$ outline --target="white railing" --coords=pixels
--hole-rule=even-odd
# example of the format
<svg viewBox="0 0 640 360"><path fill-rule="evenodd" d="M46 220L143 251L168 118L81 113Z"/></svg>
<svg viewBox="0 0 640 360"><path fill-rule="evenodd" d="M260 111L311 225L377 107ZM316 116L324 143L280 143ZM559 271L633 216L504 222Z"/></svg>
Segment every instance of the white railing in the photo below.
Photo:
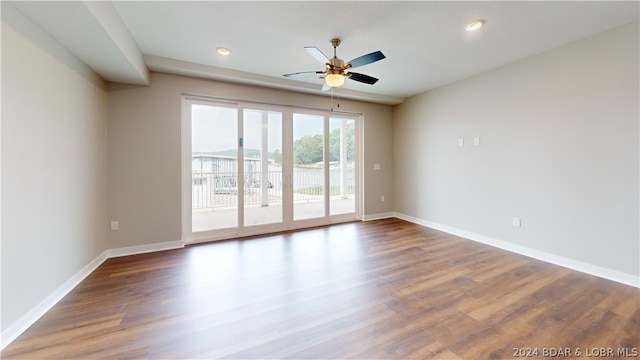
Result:
<svg viewBox="0 0 640 360"><path fill-rule="evenodd" d="M235 207L238 203L238 172L221 172L205 173L192 173L192 209L211 209L225 207ZM245 172L244 191L244 205L265 205L281 203L283 191L282 171L268 171L267 176L268 184L263 188L262 183L263 172L259 171ZM319 200L323 199L324 177L324 171L320 169L296 169L293 174L293 183L294 201L308 201ZM339 181L343 170L333 169L330 171L331 197L340 196ZM348 183L353 184L354 170L347 170ZM347 190L348 194L353 194L353 186L349 185Z"/></svg>
<svg viewBox="0 0 640 360"><path fill-rule="evenodd" d="M237 203L237 172L219 172L215 173L192 173L192 209L201 209L217 207L229 206Z"/></svg>

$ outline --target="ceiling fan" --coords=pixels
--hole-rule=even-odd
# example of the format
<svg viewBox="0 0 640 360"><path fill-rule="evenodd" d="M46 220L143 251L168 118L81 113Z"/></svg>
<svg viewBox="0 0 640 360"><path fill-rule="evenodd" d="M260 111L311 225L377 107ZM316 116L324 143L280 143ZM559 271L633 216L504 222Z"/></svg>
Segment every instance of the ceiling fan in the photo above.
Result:
<svg viewBox="0 0 640 360"><path fill-rule="evenodd" d="M285 74L283 76L288 77L306 74L316 74L325 79L323 90L327 90L333 87L338 87L344 84L345 78L372 85L376 83L378 79L368 75L347 71L350 69L372 63L384 59L385 55L380 51L373 52L356 58L346 63L336 56L336 49L341 43L340 39L335 38L330 41L334 51L334 55L331 60L315 46L309 46L305 47L308 53L314 58L326 66L326 69L322 71L307 71Z"/></svg>

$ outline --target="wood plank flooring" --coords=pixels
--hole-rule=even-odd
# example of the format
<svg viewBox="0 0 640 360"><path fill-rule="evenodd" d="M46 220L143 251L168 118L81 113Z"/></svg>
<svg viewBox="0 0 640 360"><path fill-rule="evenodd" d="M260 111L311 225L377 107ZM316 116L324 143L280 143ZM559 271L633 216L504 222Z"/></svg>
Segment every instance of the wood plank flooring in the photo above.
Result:
<svg viewBox="0 0 640 360"><path fill-rule="evenodd" d="M538 352L536 358L560 349L573 355L607 349L636 357L640 343L640 290L521 256L396 219L346 224L241 240L197 245L177 250L109 259L0 354L3 359L180 358L252 359L257 358L459 359L514 358Z"/></svg>

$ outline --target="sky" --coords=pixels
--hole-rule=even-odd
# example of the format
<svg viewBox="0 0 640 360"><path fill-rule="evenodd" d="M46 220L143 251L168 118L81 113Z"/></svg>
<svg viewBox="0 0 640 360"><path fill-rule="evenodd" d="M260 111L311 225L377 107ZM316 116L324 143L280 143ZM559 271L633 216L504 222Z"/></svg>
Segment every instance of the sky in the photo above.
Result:
<svg viewBox="0 0 640 360"><path fill-rule="evenodd" d="M238 110L234 107L228 107L192 104L192 152L210 152L223 151L237 148L238 137L237 114ZM282 113L273 111L265 111L244 109L244 133L243 140L245 149L260 149L262 138L262 113L266 113L268 117L268 151L282 150ZM322 134L324 116L298 113L293 113L293 120L294 127L293 132L294 140L306 135ZM335 121L330 121L330 131L339 123Z"/></svg>

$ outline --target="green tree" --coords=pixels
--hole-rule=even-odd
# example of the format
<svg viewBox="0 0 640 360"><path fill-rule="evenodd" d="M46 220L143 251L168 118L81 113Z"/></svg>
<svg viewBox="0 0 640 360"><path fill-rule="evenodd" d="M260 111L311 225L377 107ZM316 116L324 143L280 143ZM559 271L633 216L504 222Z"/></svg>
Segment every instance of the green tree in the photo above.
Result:
<svg viewBox="0 0 640 360"><path fill-rule="evenodd" d="M282 164L282 154L280 150L278 149L277 149L273 152L272 156L275 163L276 164Z"/></svg>
<svg viewBox="0 0 640 360"><path fill-rule="evenodd" d="M311 164L323 161L323 138L320 134L312 136L310 135L306 135L294 141L293 147L294 153L294 160L296 164Z"/></svg>
<svg viewBox="0 0 640 360"><path fill-rule="evenodd" d="M355 158L355 127L353 121L349 121L346 128L347 146L347 161L353 161ZM330 132L330 161L340 161L340 128L337 128Z"/></svg>

